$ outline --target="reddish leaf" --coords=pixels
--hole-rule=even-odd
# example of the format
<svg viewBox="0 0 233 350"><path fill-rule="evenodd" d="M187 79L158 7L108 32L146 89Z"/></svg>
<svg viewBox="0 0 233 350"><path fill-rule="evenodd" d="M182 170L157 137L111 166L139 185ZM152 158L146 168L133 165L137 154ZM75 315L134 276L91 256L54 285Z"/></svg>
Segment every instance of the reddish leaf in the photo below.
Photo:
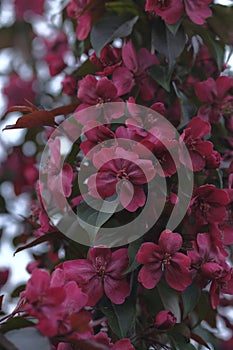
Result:
<svg viewBox="0 0 233 350"><path fill-rule="evenodd" d="M74 112L77 107L80 103L76 102L72 103L71 104L59 107L56 108L50 111L54 114L54 116L62 115L66 115L71 113Z"/></svg>
<svg viewBox="0 0 233 350"><path fill-rule="evenodd" d="M29 113L34 112L32 111L37 110L35 106L34 108L31 106L14 106L7 109L7 110L4 114L2 118L2 120L4 120L7 114L14 112Z"/></svg>
<svg viewBox="0 0 233 350"><path fill-rule="evenodd" d="M7 125L3 130L15 129L20 128L27 128L43 126L55 126L55 117L59 115L66 115L71 113L75 110L79 103L75 102L68 105L62 106L49 111L45 110L39 110L34 106L31 103L30 106L16 106L9 108L2 118L4 118L8 113L15 112L28 113L17 120L16 124L12 125Z"/></svg>
<svg viewBox="0 0 233 350"><path fill-rule="evenodd" d="M82 312L75 313L70 316L70 323L73 330L80 334L83 334L89 331L90 329L89 323L90 321L90 316L88 312L86 311L80 311Z"/></svg>
<svg viewBox="0 0 233 350"><path fill-rule="evenodd" d="M55 117L52 111L38 110L37 110L22 117L20 117L14 125L10 125L6 126L3 130L13 129L22 128L26 128L44 126L54 126L54 119Z"/></svg>
<svg viewBox="0 0 233 350"><path fill-rule="evenodd" d="M63 239L63 235L59 232L50 232L52 233L47 233L44 235L40 237L26 245L19 247L14 253L14 255L19 252L24 250L38 245L45 242L54 240L55 239Z"/></svg>
<svg viewBox="0 0 233 350"><path fill-rule="evenodd" d="M194 333L191 333L191 338L197 342L198 343L204 346L209 349L210 349L209 345L207 344L205 340L198 335Z"/></svg>

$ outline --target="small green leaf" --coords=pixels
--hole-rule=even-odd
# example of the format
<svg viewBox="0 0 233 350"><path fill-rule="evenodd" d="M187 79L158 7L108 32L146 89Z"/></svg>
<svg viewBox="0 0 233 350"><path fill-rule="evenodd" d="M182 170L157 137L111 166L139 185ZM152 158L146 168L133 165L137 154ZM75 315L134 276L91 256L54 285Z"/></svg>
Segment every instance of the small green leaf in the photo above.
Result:
<svg viewBox="0 0 233 350"><path fill-rule="evenodd" d="M117 38L126 37L131 34L134 26L138 19L138 16L133 17L126 13L118 15L116 14L107 14L104 16L93 26L90 37L91 43L95 51L97 56L99 57L102 49L109 43L113 41L113 40Z"/></svg>
<svg viewBox="0 0 233 350"><path fill-rule="evenodd" d="M34 324L34 323L25 318L21 317L13 317L9 319L5 322L6 323L1 324L1 332L4 333L9 332L9 331L23 328L31 326L31 328Z"/></svg>
<svg viewBox="0 0 233 350"><path fill-rule="evenodd" d="M175 65L177 59L182 52L184 48L186 41L186 36L183 28L181 26L174 35L166 26L164 22L160 18L156 18L153 23L152 34L152 46L157 52L162 54L167 57L169 64L169 68Z"/></svg>
<svg viewBox="0 0 233 350"><path fill-rule="evenodd" d="M125 274L127 274L135 270L140 264L135 258L138 251L143 241L143 238L141 238L129 244L128 248L129 266L124 273Z"/></svg>
<svg viewBox="0 0 233 350"><path fill-rule="evenodd" d="M130 13L133 15L141 15L139 8L137 8L135 2L134 2L131 0L125 0L121 1L107 2L105 5L107 10L109 10L120 13Z"/></svg>
<svg viewBox="0 0 233 350"><path fill-rule="evenodd" d="M79 68L72 73L73 76L78 76L82 77L87 75L88 74L96 74L94 73L98 70L97 69L92 63L90 60L86 60Z"/></svg>
<svg viewBox="0 0 233 350"><path fill-rule="evenodd" d="M101 226L109 220L114 213L119 203L118 199L113 200L109 199L105 199L104 205L102 200L89 196L78 205L77 209L78 219L80 224L88 234L91 242L94 242L97 234Z"/></svg>
<svg viewBox="0 0 233 350"><path fill-rule="evenodd" d="M166 23L167 28L168 28L173 35L176 35L177 32L180 27L181 23L183 22L183 18L180 18L176 23L172 24L170 24L170 25Z"/></svg>
<svg viewBox="0 0 233 350"><path fill-rule="evenodd" d="M215 60L218 66L218 68L221 72L223 66L225 54L225 47L224 43L217 39L216 40L216 36L214 32L204 27L195 24L191 22L188 22L185 29L186 29L190 36L194 36L199 35L202 39L204 43L209 49L211 54Z"/></svg>
<svg viewBox="0 0 233 350"><path fill-rule="evenodd" d="M196 114L197 110L197 108L194 104L182 91L178 90L175 84L175 82L172 83L175 92L180 102L181 107L182 111L182 123L179 127L179 130L184 128L195 114Z"/></svg>
<svg viewBox="0 0 233 350"><path fill-rule="evenodd" d="M108 319L109 326L112 330L118 337L120 339L127 337L129 332L133 325L135 321L136 313L136 304L137 290L136 286L132 290L131 294L122 305L117 305L112 303L106 298L101 306L101 310Z"/></svg>
<svg viewBox="0 0 233 350"><path fill-rule="evenodd" d="M191 333L190 335L190 330L187 325L186 325L182 323L180 324L176 324L168 333L174 346L174 348L172 349L179 350L191 350L196 348L191 344L190 343L190 339Z"/></svg>
<svg viewBox="0 0 233 350"><path fill-rule="evenodd" d="M215 33L222 41L224 44L231 45L233 44L233 20L232 22L233 14L233 6L225 6L218 4L216 4L211 6L212 11L213 15L207 19L207 21L211 28Z"/></svg>
<svg viewBox="0 0 233 350"><path fill-rule="evenodd" d="M160 297L163 303L164 309L170 310L174 315L176 317L178 324L181 320L181 312L179 302L179 296L178 292L173 289L167 285L167 284L163 279L157 286Z"/></svg>
<svg viewBox="0 0 233 350"><path fill-rule="evenodd" d="M149 69L149 73L152 78L159 84L168 92L170 92L170 86L171 78L173 70L169 70L169 68L164 66L158 65L154 65Z"/></svg>
<svg viewBox="0 0 233 350"><path fill-rule="evenodd" d="M193 284L187 288L186 289L186 290L182 292L183 310L183 318L185 319L188 315L191 311L192 312L196 305L198 304L201 294L200 288L195 284Z"/></svg>
<svg viewBox="0 0 233 350"><path fill-rule="evenodd" d="M51 345L48 338L41 335L35 328L29 327L30 328L25 328L18 330L13 330L6 333L5 332L5 337L13 344L15 345L18 350L41 350L41 349L45 350L49 350L51 349Z"/></svg>

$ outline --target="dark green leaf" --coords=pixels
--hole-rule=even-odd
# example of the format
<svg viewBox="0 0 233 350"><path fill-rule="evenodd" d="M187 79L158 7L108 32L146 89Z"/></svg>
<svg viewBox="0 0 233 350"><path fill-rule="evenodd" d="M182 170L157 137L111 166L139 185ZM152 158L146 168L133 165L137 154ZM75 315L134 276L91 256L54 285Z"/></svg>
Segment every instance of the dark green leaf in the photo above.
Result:
<svg viewBox="0 0 233 350"><path fill-rule="evenodd" d="M154 65L149 69L149 73L152 78L159 84L168 92L170 91L170 85L172 73L172 71L167 65L167 67L159 65Z"/></svg>
<svg viewBox="0 0 233 350"><path fill-rule="evenodd" d="M80 225L85 229L89 236L91 242L94 242L97 234L101 226L110 219L113 214L114 214L119 202L118 200L112 200L114 201L109 200L107 204L106 203L107 199L105 199L105 203L103 206L103 201L93 197L89 196L88 195L88 199L86 196L85 201L80 202L77 208L77 212ZM87 199L91 206L86 203Z"/></svg>
<svg viewBox="0 0 233 350"><path fill-rule="evenodd" d="M212 29L223 42L225 44L229 45L233 45L233 20L232 22L233 14L233 6L225 6L218 4L216 4L211 6L211 7L213 14L210 18L206 19L208 23Z"/></svg>
<svg viewBox="0 0 233 350"><path fill-rule="evenodd" d="M200 288L195 284L193 284L187 288L186 289L182 294L183 308L183 318L185 319L188 315L191 311L192 312L196 305L197 305L200 298L201 294Z"/></svg>
<svg viewBox="0 0 233 350"><path fill-rule="evenodd" d="M95 51L97 56L99 57L101 51L106 45L112 41L117 38L126 37L131 34L134 24L138 21L138 16L133 17L126 13L120 15L114 14L107 14L104 16L93 26L90 37L91 43Z"/></svg>
<svg viewBox="0 0 233 350"><path fill-rule="evenodd" d="M164 309L170 310L174 315L176 317L178 324L181 320L181 312L179 302L179 296L178 292L173 289L167 285L167 284L163 279L157 286L159 294L164 306Z"/></svg>
<svg viewBox="0 0 233 350"><path fill-rule="evenodd" d="M172 34L170 30L166 27L165 23L158 17L153 23L152 34L152 46L157 52L162 54L167 57L169 63L169 67L172 67L175 63L177 58L182 52L184 48L186 41L186 36L184 31L182 27L179 28L175 34L176 35Z"/></svg>
<svg viewBox="0 0 233 350"><path fill-rule="evenodd" d="M197 307L197 313L199 317L199 323L203 320L205 320L212 328L216 328L216 318L217 314L216 310L213 310L210 304L209 296L208 292L204 291L203 293L202 291ZM197 333L196 331L195 329L195 333Z"/></svg>
<svg viewBox="0 0 233 350"><path fill-rule="evenodd" d="M11 293L11 297L14 298L19 297L19 294L24 290L25 290L26 285L24 284L23 284L16 286L16 287Z"/></svg>
<svg viewBox="0 0 233 350"><path fill-rule="evenodd" d="M163 303L162 301L157 287L154 288L149 290L150 289L145 289L143 293L143 298L148 311L149 312L151 316L155 316L158 312L164 309Z"/></svg>
<svg viewBox="0 0 233 350"><path fill-rule="evenodd" d="M1 324L1 332L4 333L9 332L9 331L23 328L31 326L33 326L33 322L32 322L25 318L21 317L14 317L9 319L5 322L6 323Z"/></svg>
<svg viewBox="0 0 233 350"><path fill-rule="evenodd" d="M113 304L109 300L105 299L101 307L101 310L107 318L109 325L112 330L117 336L119 339L127 337L127 336L135 321L136 313L136 288L133 288L131 295L129 296L123 304L119 305Z"/></svg>
<svg viewBox="0 0 233 350"><path fill-rule="evenodd" d="M79 68L72 73L72 76L73 74L76 78L76 76L80 76L82 77L87 75L88 74L96 74L94 73L98 70L97 69L92 63L90 60L86 60Z"/></svg>
<svg viewBox="0 0 233 350"><path fill-rule="evenodd" d="M107 9L108 10L109 10L120 13L129 13L137 16L141 14L139 8L137 8L135 2L134 2L131 0L122 0L124 1L119 1L107 2L105 5Z"/></svg>
<svg viewBox="0 0 233 350"><path fill-rule="evenodd" d="M196 113L197 112L197 108L191 100L187 98L187 97L182 91L178 90L174 82L173 83L173 87L178 98L179 99L182 111L182 123L179 127L179 129L181 129L186 126L191 119Z"/></svg>
<svg viewBox="0 0 233 350"><path fill-rule="evenodd" d="M12 343L15 345L18 350L42 350L40 349L47 350L51 350L51 345L48 338L43 336L34 328L29 327L31 328L26 328L18 330L13 330L6 333L5 332L5 337Z"/></svg>
<svg viewBox="0 0 233 350"><path fill-rule="evenodd" d="M124 273L124 274L128 274L130 272L134 271L140 264L135 258L138 251L143 241L143 238L141 238L129 244L128 248L129 266Z"/></svg>
<svg viewBox="0 0 233 350"><path fill-rule="evenodd" d="M171 339L174 346L174 349L179 350L192 350L196 348L191 344L190 343L190 331L188 327L184 324L176 324L174 328L169 331L169 335Z"/></svg>
<svg viewBox="0 0 233 350"><path fill-rule="evenodd" d="M173 35L175 35L177 32L180 26L183 21L183 18L179 18L181 19L179 20L175 23L170 25L166 23L167 28L168 28Z"/></svg>
<svg viewBox="0 0 233 350"><path fill-rule="evenodd" d="M201 37L204 43L209 49L211 54L215 60L218 66L218 68L221 72L223 66L225 54L225 45L220 41L216 39L216 35L211 31L204 27L195 24L191 22L188 22L188 24L186 27L187 32L189 32L189 35L193 36L198 35Z"/></svg>
<svg viewBox="0 0 233 350"><path fill-rule="evenodd" d="M25 250L26 249L34 247L42 243L56 239L59 237L60 237L60 233L56 232L51 232L53 233L48 233L42 236L27 244L18 248L14 253L14 255L21 251Z"/></svg>

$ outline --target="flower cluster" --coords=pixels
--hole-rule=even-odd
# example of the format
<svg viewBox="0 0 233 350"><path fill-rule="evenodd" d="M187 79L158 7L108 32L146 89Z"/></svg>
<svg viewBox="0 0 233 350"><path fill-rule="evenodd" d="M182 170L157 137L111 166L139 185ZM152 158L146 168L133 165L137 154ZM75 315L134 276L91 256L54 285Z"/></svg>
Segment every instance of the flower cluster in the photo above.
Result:
<svg viewBox="0 0 233 350"><path fill-rule="evenodd" d="M17 288L11 295L18 294L19 300L15 310L0 323L0 336L11 340L10 329L36 328L37 335L48 341L52 350L102 350L195 349L199 346L207 346L219 318L232 333L233 327L224 308L232 305L233 285L232 255L233 233L233 139L233 78L224 60L225 46L232 46L232 22L233 8L217 4L210 0L147 0L141 1L70 0L61 5L61 15L57 20L60 24L55 29L49 24L50 35L40 35L31 23L37 14L41 16L46 9L45 1L14 1L16 21L23 29L28 47L23 46L21 60L26 56L26 65L12 61L12 71L3 88L7 106L3 121L12 112L21 114L15 124L4 126L9 136L11 129L26 129L23 143L5 150L0 175L0 205L4 215L10 215L9 203L3 199L4 192L12 192L16 197L26 193L31 211L29 217L20 217L20 233L12 242L21 245L16 252L45 243L42 248L34 251L27 269L30 277L25 286ZM4 288L9 276L9 270L0 266L0 288ZM231 340L222 342L223 346L233 346ZM23 70L32 62L26 77ZM0 308L4 306L0 294ZM196 348L191 340L199 343ZM11 189L5 180L13 184Z"/></svg>

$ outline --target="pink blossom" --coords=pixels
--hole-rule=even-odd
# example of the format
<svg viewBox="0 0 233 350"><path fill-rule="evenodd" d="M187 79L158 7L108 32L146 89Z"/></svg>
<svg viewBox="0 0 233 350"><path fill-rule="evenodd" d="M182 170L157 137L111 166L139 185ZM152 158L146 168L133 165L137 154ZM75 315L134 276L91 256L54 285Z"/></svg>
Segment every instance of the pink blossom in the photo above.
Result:
<svg viewBox="0 0 233 350"><path fill-rule="evenodd" d="M95 52L90 56L90 60L100 71L96 73L97 75L102 76L107 76L111 74L117 67L121 65L121 49L116 48L112 47L109 44L102 49L100 55L100 59L96 56Z"/></svg>
<svg viewBox="0 0 233 350"><path fill-rule="evenodd" d="M146 5L146 11L154 12L158 15L168 24L173 24L177 22L182 16L186 12L190 19L195 23L201 25L205 24L205 19L211 16L212 13L208 5L213 1L211 0L203 0L205 1L199 0L195 1L191 0L184 0L184 5L182 1L183 0L147 0Z"/></svg>
<svg viewBox="0 0 233 350"><path fill-rule="evenodd" d="M126 338L125 338L118 340L114 345L111 341L111 340L106 333L102 332L101 332L97 334L93 337L93 338L97 343L109 346L110 349L115 350L135 350L134 346L131 344L130 339Z"/></svg>
<svg viewBox="0 0 233 350"><path fill-rule="evenodd" d="M194 89L195 87L195 92L197 96L201 102L206 103L199 108L198 115L202 117L203 119L208 120L212 123L217 123L221 117L223 115L229 112L229 109L232 110L233 100L232 94L233 82L233 77L221 76L215 81L213 78L209 78L208 80L196 83Z"/></svg>
<svg viewBox="0 0 233 350"><path fill-rule="evenodd" d="M88 259L83 259L68 261L64 262L62 266L66 280L76 281L77 283L88 296L88 305L95 305L105 293L111 301L116 304L122 304L130 292L130 287L126 276L122 274L128 265L128 260L127 249L124 248L111 252L111 249L103 247L98 247L90 249Z"/></svg>
<svg viewBox="0 0 233 350"><path fill-rule="evenodd" d="M155 171L152 162L149 160L140 159L136 153L126 151L120 147L113 147L109 148L102 148L93 158L93 164L98 169L98 173L91 176L88 180L88 186L91 196L106 198L110 197L119 190L119 196L121 204L129 211L135 211L146 203L146 197L142 187L142 185L152 180L155 175Z"/></svg>
<svg viewBox="0 0 233 350"><path fill-rule="evenodd" d="M25 99L26 99L33 103L35 99L35 91L33 86L34 80L34 79L27 80L23 80L21 77L14 73L10 75L10 79L8 83L4 86L3 90L3 94L6 95L8 101L7 104L7 108L9 108L13 106L16 106L25 105Z"/></svg>
<svg viewBox="0 0 233 350"><path fill-rule="evenodd" d="M96 7L94 2L94 4L92 4L91 0L71 0L68 5L67 8L67 12L68 16L77 20L76 34L77 38L81 41L86 39L91 29L93 21L97 19L104 9L103 4L99 3Z"/></svg>
<svg viewBox="0 0 233 350"><path fill-rule="evenodd" d="M15 10L16 14L16 18L19 20L24 20L24 15L27 14L31 16L36 15L42 15L44 7L45 0L14 0Z"/></svg>
<svg viewBox="0 0 233 350"><path fill-rule="evenodd" d="M3 169L10 175L14 186L14 190L16 195L18 195L24 192L32 191L38 178L38 171L35 166L36 162L35 157L28 157L24 155L20 147L14 147L12 152L4 163L0 170L0 176L2 176ZM20 172L20 177L19 175Z"/></svg>
<svg viewBox="0 0 233 350"><path fill-rule="evenodd" d="M90 120L94 120L98 118L98 113L93 109L85 110L84 113L78 113L88 107L96 105L100 107L103 106L104 116L108 123L112 119L118 118L122 116L124 112L124 105L123 103L104 105L104 103L115 102L123 102L118 96L117 89L113 82L106 77L104 77L99 80L98 81L94 75L88 75L78 82L78 90L77 97L81 100L82 104L77 108L76 113L76 117L78 121L84 125Z"/></svg>
<svg viewBox="0 0 233 350"><path fill-rule="evenodd" d="M180 234L171 232L170 230L164 230L161 234L157 245L151 242L143 243L137 254L136 258L143 266L139 273L138 279L146 289L153 289L159 282L163 275L164 275L167 282L171 287L179 291L182 291L191 284L192 280L191 273L189 269L191 261L189 257L179 251L182 245L182 238Z"/></svg>
<svg viewBox="0 0 233 350"><path fill-rule="evenodd" d="M205 23L205 19L211 16L212 15L212 11L210 9L208 5L213 2L211 1L213 0L194 0L196 1L190 0L184 0L185 6L185 10L190 19L195 23L199 25L203 25Z"/></svg>
<svg viewBox="0 0 233 350"><path fill-rule="evenodd" d="M0 289L5 285L9 277L9 274L10 272L8 268L0 268Z"/></svg>
<svg viewBox="0 0 233 350"><path fill-rule="evenodd" d="M213 150L213 152L209 155L205 157L206 167L208 169L215 169L220 167L221 161L221 156L219 152L215 150Z"/></svg>
<svg viewBox="0 0 233 350"><path fill-rule="evenodd" d="M69 197L72 193L73 171L72 167L67 163L62 164L62 159L60 151L60 140L57 136L54 140L52 139L49 140L48 143L51 155L49 165L46 171L47 177L47 185L49 189L53 199L54 203L58 207L62 209L66 206L66 201L65 197Z"/></svg>
<svg viewBox="0 0 233 350"><path fill-rule="evenodd" d="M227 214L226 210L226 206L229 202L229 197L226 191L217 188L213 185L208 184L199 187L194 190L193 197L190 208L195 218L196 222L200 225L205 225L209 223L219 223L223 221Z"/></svg>
<svg viewBox="0 0 233 350"><path fill-rule="evenodd" d="M167 330L173 327L176 323L176 318L172 312L168 310L162 310L156 315L154 325L155 323L156 328L157 328L161 330Z"/></svg>
<svg viewBox="0 0 233 350"><path fill-rule="evenodd" d="M69 282L64 285L62 278L58 283L54 283L54 278L51 279L49 274L46 270L34 269L32 275L27 284L25 291L21 293L21 298L24 298L26 302L23 309L32 316L38 319L37 328L44 336L52 336L60 334L65 334L74 330L72 323L72 315L78 315L78 314L86 304L88 298L87 295L82 292L75 282ZM89 331L87 335L91 335Z"/></svg>
<svg viewBox="0 0 233 350"><path fill-rule="evenodd" d="M182 134L180 138L180 142L182 143L184 142L186 146L189 151L192 162L193 171L198 171L202 170L205 166L206 162L205 157L210 156L213 150L213 146L211 142L202 140L204 139L202 138L210 133L211 127L209 123L205 121L201 118L197 116L192 119L188 124ZM186 160L181 158L182 163L186 165Z"/></svg>
<svg viewBox="0 0 233 350"><path fill-rule="evenodd" d="M146 8L145 6L146 11L154 12L162 18L165 22L169 24L173 24L177 22L180 19L184 12L184 7L182 1L183 0L162 0L164 1L156 0L147 0L146 3Z"/></svg>
<svg viewBox="0 0 233 350"><path fill-rule="evenodd" d="M69 96L76 95L77 88L76 87L76 79L74 77L70 76L65 76L62 82L63 89L63 93L64 93Z"/></svg>
<svg viewBox="0 0 233 350"><path fill-rule="evenodd" d="M84 140L81 144L80 147L84 154L90 157L94 154L90 151L95 147L94 152L96 153L98 150L96 147L100 144L99 148L104 147L104 141L108 140L113 139L115 138L115 134L107 127L96 121L89 121L86 126L82 129L83 133L87 139L88 140Z"/></svg>
<svg viewBox="0 0 233 350"><path fill-rule="evenodd" d="M52 77L55 76L63 71L66 66L65 62L64 62L63 58L55 53L51 52L53 53L50 53L46 56L45 61L47 62L49 69L50 74Z"/></svg>
<svg viewBox="0 0 233 350"><path fill-rule="evenodd" d="M157 57L149 52L146 48L141 48L138 53L136 51L131 41L129 41L122 49L122 56L123 62L125 67L120 67L116 69L113 73L112 78L115 85L118 91L118 95L123 95L129 93L135 85L135 81L138 84L140 91L141 96L143 100L147 101L152 99L157 88L157 84L149 75L147 71L152 65L159 63Z"/></svg>

